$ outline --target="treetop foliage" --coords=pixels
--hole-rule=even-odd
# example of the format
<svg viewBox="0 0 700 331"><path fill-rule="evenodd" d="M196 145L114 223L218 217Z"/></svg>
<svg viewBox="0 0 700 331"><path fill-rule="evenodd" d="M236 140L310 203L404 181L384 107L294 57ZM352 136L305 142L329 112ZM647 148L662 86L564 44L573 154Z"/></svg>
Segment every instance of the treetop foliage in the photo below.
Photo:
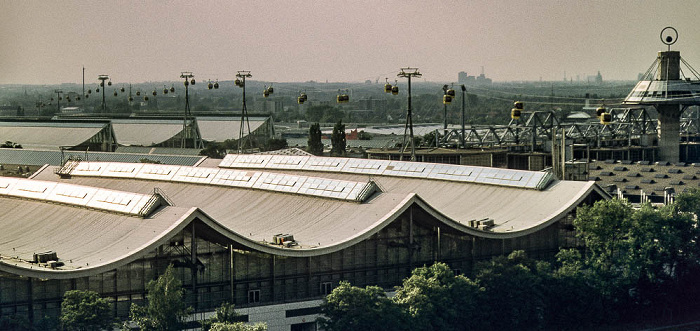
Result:
<svg viewBox="0 0 700 331"><path fill-rule="evenodd" d="M554 260L548 262L531 259L521 250L477 264L471 272L473 279L454 274L447 264L440 263L415 269L396 290L396 295L389 299L379 287L356 288L343 281L323 302L321 324L328 330L375 329L379 327L394 330L468 330L495 329L499 330L572 329L591 329L605 324L618 326L633 323L638 327L640 322L653 323L658 315L674 316L698 313L695 302L700 293L700 228L697 223L700 210L700 191L695 189L678 195L675 203L657 208L647 203L636 210L625 200L605 200L578 209L574 225L584 246L573 249L561 249Z"/></svg>

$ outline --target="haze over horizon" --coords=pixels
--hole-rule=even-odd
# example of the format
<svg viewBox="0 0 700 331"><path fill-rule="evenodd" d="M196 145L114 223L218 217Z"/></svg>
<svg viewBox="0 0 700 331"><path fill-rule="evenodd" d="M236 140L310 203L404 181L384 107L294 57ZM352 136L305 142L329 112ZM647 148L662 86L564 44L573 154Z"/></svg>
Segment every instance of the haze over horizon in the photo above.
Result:
<svg viewBox="0 0 700 331"><path fill-rule="evenodd" d="M486 76L496 81L562 81L564 77L584 80L600 71L605 80L634 80L651 65L658 51L667 49L659 39L659 33L666 25L678 29L679 40L671 49L680 51L683 59L700 69L700 30L696 17L700 10L700 1L540 1L536 0L418 1L261 1L158 1L138 2L34 1L0 1L0 84L52 84L81 82L84 66L87 83L97 83L97 74L109 74L114 82L176 81L182 71L192 71L198 80L233 80L237 70L251 70L254 80L280 82L324 81L339 82L384 81L384 76L393 81L400 67L419 67L425 81L456 81L459 70L478 76L483 65Z"/></svg>

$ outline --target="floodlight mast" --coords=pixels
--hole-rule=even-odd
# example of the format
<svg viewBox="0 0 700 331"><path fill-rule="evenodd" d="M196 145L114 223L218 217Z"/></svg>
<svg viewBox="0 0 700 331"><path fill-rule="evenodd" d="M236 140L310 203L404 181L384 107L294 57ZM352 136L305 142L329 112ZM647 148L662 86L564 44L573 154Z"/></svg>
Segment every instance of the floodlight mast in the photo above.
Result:
<svg viewBox="0 0 700 331"><path fill-rule="evenodd" d="M241 118L239 135L238 144L238 154L241 154L245 148L245 142L249 141L251 132L248 117L246 101L246 88L245 84L246 78L252 77L251 71L238 71L236 75L239 78L235 80L235 85L239 86L243 90L242 95L243 99L242 104ZM248 131L248 135L244 135L244 130L247 126ZM245 141L243 140L245 137ZM252 149L252 142L251 147Z"/></svg>
<svg viewBox="0 0 700 331"><path fill-rule="evenodd" d="M404 67L406 68L400 68L400 72L396 75L399 77L408 78L408 100L406 122L405 127L402 147L400 155L400 160L403 160L403 155L405 151L406 147L406 136L407 130L409 133L411 149L411 156L410 161L416 161L415 150L415 145L413 131L412 113L411 90L411 81L412 77L420 78L422 75L418 70L418 68Z"/></svg>

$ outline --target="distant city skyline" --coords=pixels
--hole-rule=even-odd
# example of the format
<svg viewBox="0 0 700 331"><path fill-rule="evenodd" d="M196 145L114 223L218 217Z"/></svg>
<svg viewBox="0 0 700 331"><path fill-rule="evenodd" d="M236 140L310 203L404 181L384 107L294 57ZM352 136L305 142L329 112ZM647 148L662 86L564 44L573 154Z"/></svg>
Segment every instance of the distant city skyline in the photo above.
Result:
<svg viewBox="0 0 700 331"><path fill-rule="evenodd" d="M114 82L178 81L181 71L192 71L198 80L232 80L238 70L251 70L253 80L277 82L301 82L306 81L353 82L394 80L400 67L419 67L425 81L456 81L460 70L478 77L483 65L485 76L495 81L561 81L566 77L574 81L601 73L604 80L634 80L651 65L658 51L667 49L659 39L660 30L671 25L679 31L679 40L671 49L680 51L685 60L700 69L700 33L696 16L700 11L700 1L538 1L481 0L473 1L312 1L153 1L139 2L35 1L0 1L0 84L41 84L80 83L84 66L87 83L97 83L98 74L108 74Z"/></svg>

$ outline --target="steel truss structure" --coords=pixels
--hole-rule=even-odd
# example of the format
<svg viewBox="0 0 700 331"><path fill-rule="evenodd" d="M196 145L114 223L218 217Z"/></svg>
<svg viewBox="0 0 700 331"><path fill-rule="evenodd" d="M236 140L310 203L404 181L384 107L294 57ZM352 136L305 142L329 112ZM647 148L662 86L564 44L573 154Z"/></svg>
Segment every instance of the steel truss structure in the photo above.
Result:
<svg viewBox="0 0 700 331"><path fill-rule="evenodd" d="M655 113L650 113L648 108L614 108L610 109L613 120L609 125L603 125L596 119L577 122L563 122L554 111L539 111L523 112L524 115L529 115L526 120L512 120L506 125L474 125L466 127L464 133L464 139L466 147L487 147L520 145L527 146L529 151L542 151L545 141L550 141L555 133L559 134L564 130L566 139L571 139L576 143L584 143L594 148L601 147L601 141L616 141L618 146L638 146L642 145L651 146L646 140L650 136L656 136L658 123ZM700 135L700 110L693 108L685 108L681 120L681 134L687 141ZM455 128L450 131L440 141L441 145L448 147L458 147L462 138L462 129Z"/></svg>

